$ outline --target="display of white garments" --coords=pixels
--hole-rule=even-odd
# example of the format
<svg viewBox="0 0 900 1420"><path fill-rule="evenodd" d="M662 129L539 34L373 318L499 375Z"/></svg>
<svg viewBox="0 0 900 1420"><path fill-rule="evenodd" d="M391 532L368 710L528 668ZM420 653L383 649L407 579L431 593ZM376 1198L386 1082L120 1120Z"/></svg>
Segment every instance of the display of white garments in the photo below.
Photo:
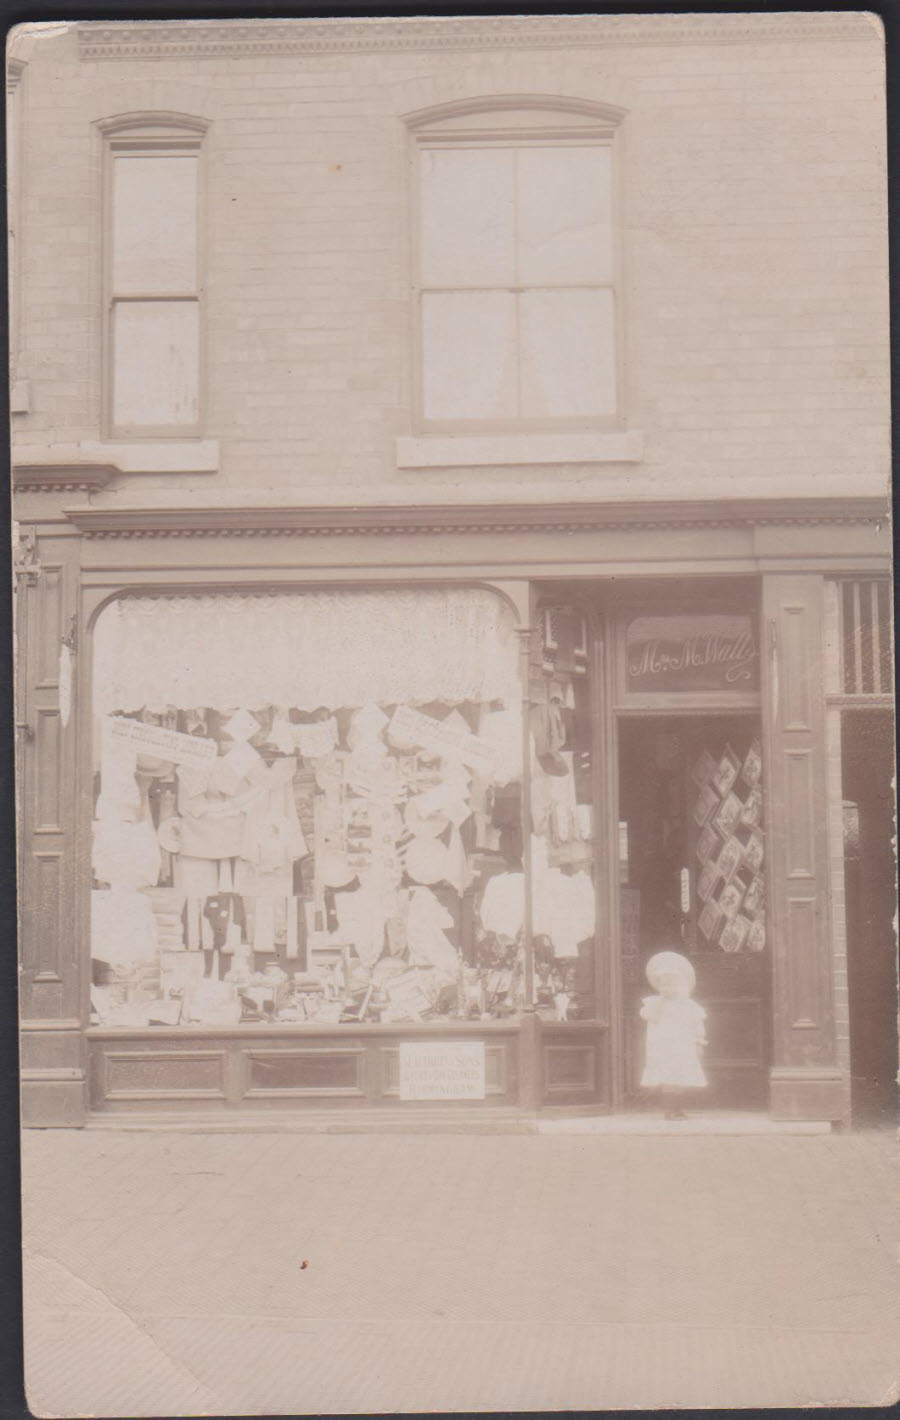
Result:
<svg viewBox="0 0 900 1420"><path fill-rule="evenodd" d="M245 824L239 856L266 873L284 867L309 853L297 813L292 783L297 764L295 757L275 760L265 775L256 776L256 785L261 791L251 798L245 809Z"/></svg>
<svg viewBox="0 0 900 1420"><path fill-rule="evenodd" d="M549 868L542 875L536 876L533 885L533 931L536 936L542 935L550 937L556 957L577 957L579 944L592 936L595 928L595 894L591 878L583 871L568 875L555 868Z"/></svg>
<svg viewBox="0 0 900 1420"><path fill-rule="evenodd" d="M464 894L471 880L471 872L459 829L452 824L447 852L447 867L445 875L445 879L461 897Z"/></svg>
<svg viewBox="0 0 900 1420"><path fill-rule="evenodd" d="M486 884L480 908L481 923L484 930L513 940L523 928L525 907L525 884L524 873L501 873L491 877Z"/></svg>
<svg viewBox="0 0 900 1420"><path fill-rule="evenodd" d="M96 810L96 818L109 817L127 819L138 816L140 808L140 793L136 778L137 758L135 748L112 739L108 720L103 720L101 727L100 785L101 790Z"/></svg>
<svg viewBox="0 0 900 1420"><path fill-rule="evenodd" d="M288 713L286 707L277 707L273 719L272 727L268 734L268 740L281 754L289 755L296 749L295 731L296 727L291 724L288 718Z"/></svg>
<svg viewBox="0 0 900 1420"><path fill-rule="evenodd" d="M557 843L565 843L580 838L580 828L578 818L575 785L573 755L569 753L560 753L560 759L564 761L567 767L567 774L544 776L550 803L550 826L552 839Z"/></svg>
<svg viewBox="0 0 900 1420"><path fill-rule="evenodd" d="M348 734L348 742L352 751L363 744L379 744L385 753L386 748L381 738L383 731L389 723L388 718L378 705L370 702L357 711L353 716Z"/></svg>
<svg viewBox="0 0 900 1420"><path fill-rule="evenodd" d="M531 808L533 832L548 836L555 845L581 839L582 834L576 794L574 771L574 755L560 752L557 759L567 768L563 775L546 774L535 754L532 760Z"/></svg>
<svg viewBox="0 0 900 1420"><path fill-rule="evenodd" d="M593 881L588 873L580 871L570 875L549 866L547 840L534 834L531 839L532 887L532 924L534 935L549 937L557 957L573 957L578 955L578 945L592 936L595 929L595 893Z"/></svg>
<svg viewBox="0 0 900 1420"><path fill-rule="evenodd" d="M453 918L428 887L417 887L410 891L407 925L407 939L409 958L413 964L434 967L439 975L449 980L455 979L459 964L458 953L443 929L454 927Z"/></svg>
<svg viewBox="0 0 900 1420"><path fill-rule="evenodd" d="M209 789L210 771L182 765L177 767L178 795L178 807L182 822L181 833L181 851L190 857L214 859L240 857L245 823L244 812L237 810L230 812L228 807L231 796L219 794Z"/></svg>
<svg viewBox="0 0 900 1420"><path fill-rule="evenodd" d="M256 750L243 740L237 740L225 754L214 761L210 771L209 787L225 795L237 795L245 785L244 782L257 770L266 766Z"/></svg>
<svg viewBox="0 0 900 1420"><path fill-rule="evenodd" d="M338 742L338 732L336 720L332 717L326 720L292 725L294 744L303 757L309 759L320 759L330 754Z"/></svg>
<svg viewBox="0 0 900 1420"><path fill-rule="evenodd" d="M195 858L180 853L173 856L173 884L176 891L186 897L205 898L214 894L219 890L219 878L217 861L205 858Z"/></svg>
<svg viewBox="0 0 900 1420"><path fill-rule="evenodd" d="M154 960L158 951L157 926L149 899L142 892L127 888L111 888L93 891L91 895L91 954L94 959L105 962L114 967L127 967Z"/></svg>
<svg viewBox="0 0 900 1420"><path fill-rule="evenodd" d="M104 819L93 822L92 866L96 878L114 888L134 890L155 885L158 881L161 862L161 852L156 833L150 820L127 822L116 819Z"/></svg>
<svg viewBox="0 0 900 1420"><path fill-rule="evenodd" d="M498 787L521 780L523 763L523 725L521 709L505 709L496 711L483 711L479 720L478 735L487 745L492 757L492 767L488 782Z"/></svg>
<svg viewBox="0 0 900 1420"><path fill-rule="evenodd" d="M281 867L271 870L263 870L242 859L236 859L233 880L235 892L243 896L249 897L282 898L293 894L293 863L288 863Z"/></svg>
<svg viewBox="0 0 900 1420"><path fill-rule="evenodd" d="M288 958L296 958L299 954L299 907L298 898L291 893L286 899L287 912L286 931L286 944L285 953Z"/></svg>
<svg viewBox="0 0 900 1420"><path fill-rule="evenodd" d="M335 906L341 938L353 945L360 960L367 967L372 967L381 955L384 945L385 922L381 895L376 886L364 882L356 891L335 893Z"/></svg>
<svg viewBox="0 0 900 1420"><path fill-rule="evenodd" d="M237 742L245 742L260 730L260 722L246 708L240 708L225 723L223 728L231 739Z"/></svg>
<svg viewBox="0 0 900 1420"><path fill-rule="evenodd" d="M644 998L640 1014L647 1023L645 1065L641 1080L641 1086L703 1087L708 1083L700 1059L700 1047L705 1041L705 1010L688 996L666 997L657 995Z"/></svg>
<svg viewBox="0 0 900 1420"><path fill-rule="evenodd" d="M253 948L255 952L270 953L275 950L275 899L258 898L254 903L253 920Z"/></svg>

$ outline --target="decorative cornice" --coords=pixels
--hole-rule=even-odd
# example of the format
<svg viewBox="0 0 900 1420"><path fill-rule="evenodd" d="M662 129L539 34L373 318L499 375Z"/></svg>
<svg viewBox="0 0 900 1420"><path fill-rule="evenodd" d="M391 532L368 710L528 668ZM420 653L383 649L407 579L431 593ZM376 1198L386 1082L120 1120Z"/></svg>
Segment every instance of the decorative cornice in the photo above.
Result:
<svg viewBox="0 0 900 1420"><path fill-rule="evenodd" d="M82 22L76 27L82 60L143 60L203 57L436 50L468 51L486 48L547 49L644 45L711 44L828 40L844 42L881 36L875 21L859 12L785 12L771 14L721 14L578 16L497 16L268 20L115 22Z"/></svg>
<svg viewBox="0 0 900 1420"><path fill-rule="evenodd" d="M103 489L120 471L111 464L30 465L19 464L13 466L13 486L16 491L44 492L95 492Z"/></svg>
<svg viewBox="0 0 900 1420"><path fill-rule="evenodd" d="M492 534L533 532L570 533L623 529L708 529L763 526L821 526L880 525L889 521L889 504L878 498L840 499L759 499L717 503L699 502L658 502L646 505L635 503L458 505L325 508L307 507L183 508L77 508L66 510L66 517L85 535L92 538L314 536Z"/></svg>

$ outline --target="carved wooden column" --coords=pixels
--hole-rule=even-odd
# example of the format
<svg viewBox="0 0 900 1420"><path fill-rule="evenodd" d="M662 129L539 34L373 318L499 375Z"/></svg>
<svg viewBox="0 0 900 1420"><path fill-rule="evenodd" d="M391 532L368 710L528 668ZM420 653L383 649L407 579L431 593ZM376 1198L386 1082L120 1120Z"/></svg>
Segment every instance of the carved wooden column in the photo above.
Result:
<svg viewBox="0 0 900 1420"><path fill-rule="evenodd" d="M772 1116L779 1119L831 1120L841 1117L841 1077L837 1064L832 998L831 937L828 903L827 801L823 653L824 578L811 574L764 575L762 601L764 648L763 716L768 774L767 814L770 918L773 964L773 1030L770 1102Z"/></svg>
<svg viewBox="0 0 900 1420"><path fill-rule="evenodd" d="M16 726L19 798L20 924L20 983L22 1115L25 1126L76 1126L84 1123L86 1103L83 995L89 950L74 922L75 880L76 754L78 710L69 673L77 651L78 537L22 527L15 560L17 645Z"/></svg>

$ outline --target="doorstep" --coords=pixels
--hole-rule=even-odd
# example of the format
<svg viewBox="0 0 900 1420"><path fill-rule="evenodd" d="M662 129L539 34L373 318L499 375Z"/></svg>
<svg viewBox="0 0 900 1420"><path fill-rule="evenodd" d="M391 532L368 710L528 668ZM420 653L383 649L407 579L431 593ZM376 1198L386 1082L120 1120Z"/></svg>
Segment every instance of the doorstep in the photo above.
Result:
<svg viewBox="0 0 900 1420"><path fill-rule="evenodd" d="M142 1114L96 1112L89 1116L86 1127L90 1132L160 1132L202 1134L242 1133L299 1134L462 1134L653 1136L708 1136L819 1135L831 1133L832 1124L822 1121L776 1121L759 1112L699 1112L683 1121L669 1121L652 1113L536 1115L512 1109L480 1110L407 1110L364 1107L357 1109L259 1112L237 1111L197 1114L174 1113Z"/></svg>
<svg viewBox="0 0 900 1420"><path fill-rule="evenodd" d="M831 1133L832 1125L826 1121L777 1121L762 1113L736 1112L698 1112L682 1120L669 1120L649 1112L615 1114L587 1117L545 1118L539 1117L535 1120L536 1132L542 1134L570 1134L654 1136L711 1136L818 1135Z"/></svg>

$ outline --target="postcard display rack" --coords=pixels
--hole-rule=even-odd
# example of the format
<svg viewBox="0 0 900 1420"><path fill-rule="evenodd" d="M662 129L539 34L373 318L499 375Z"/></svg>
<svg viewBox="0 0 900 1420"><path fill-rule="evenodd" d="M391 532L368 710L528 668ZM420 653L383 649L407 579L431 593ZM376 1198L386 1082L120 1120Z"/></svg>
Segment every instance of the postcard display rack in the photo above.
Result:
<svg viewBox="0 0 900 1420"><path fill-rule="evenodd" d="M694 788L693 819L696 831L697 946L701 950L717 947L728 953L765 951L766 944L766 913L764 867L762 756L759 739L754 738L742 756L728 744L718 760L707 750L703 750L692 765L691 776Z"/></svg>

